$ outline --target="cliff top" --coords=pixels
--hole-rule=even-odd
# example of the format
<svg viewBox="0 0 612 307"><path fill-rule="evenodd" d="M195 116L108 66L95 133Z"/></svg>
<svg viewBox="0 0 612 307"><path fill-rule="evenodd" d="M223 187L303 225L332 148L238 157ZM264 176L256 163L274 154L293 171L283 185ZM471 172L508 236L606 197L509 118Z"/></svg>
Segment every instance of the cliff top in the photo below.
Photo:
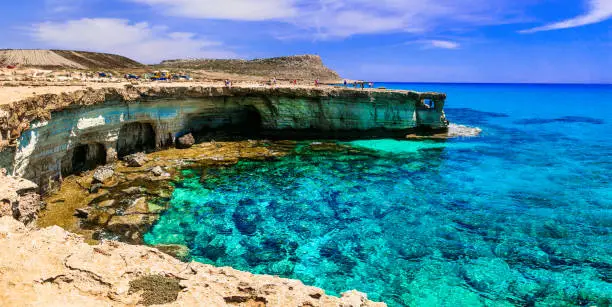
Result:
<svg viewBox="0 0 612 307"><path fill-rule="evenodd" d="M68 94L73 92L86 90L115 89L122 89L133 84L129 82L122 81L118 82L101 83L99 82L22 82L9 86L0 86L0 106L4 105L8 105L23 100L38 96L50 94L55 95ZM368 93L374 92L389 93L397 92L404 93L411 91L378 89L373 88L359 89L328 86L322 86L316 87L310 84L300 83L297 85L292 85L288 82L279 81L277 87L272 87L268 85L257 82L246 81L244 82L235 82L233 88L251 88L255 90L274 89L286 89L289 91L310 89L322 93L330 91L357 93L361 92ZM224 83L221 81L208 81L204 82L178 82L166 83L162 82L150 83L138 83L135 87L143 89L146 88L186 88L203 87L224 88ZM0 116L3 108L0 107Z"/></svg>
<svg viewBox="0 0 612 307"><path fill-rule="evenodd" d="M111 69L134 68L144 67L144 65L126 57L114 54L92 52L64 50L45 50L23 49L5 49L0 51L0 65L5 66L13 66L32 67L48 69Z"/></svg>

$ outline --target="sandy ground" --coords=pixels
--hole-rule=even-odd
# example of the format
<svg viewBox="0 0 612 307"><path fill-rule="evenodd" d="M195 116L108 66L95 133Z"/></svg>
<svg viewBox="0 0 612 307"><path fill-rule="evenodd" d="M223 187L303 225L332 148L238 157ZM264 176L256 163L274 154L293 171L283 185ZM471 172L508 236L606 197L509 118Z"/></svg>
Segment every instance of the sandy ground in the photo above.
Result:
<svg viewBox="0 0 612 307"><path fill-rule="evenodd" d="M107 87L122 87L129 83L85 83L81 85L74 86L70 85L39 86L0 87L0 105L12 103L32 96L44 94L59 94L64 92L68 92L86 89L88 87L96 89Z"/></svg>
<svg viewBox="0 0 612 307"><path fill-rule="evenodd" d="M80 69L85 69L86 67L63 57L50 50L0 50L0 63L11 65L20 64L26 66L58 66L75 68Z"/></svg>
<svg viewBox="0 0 612 307"><path fill-rule="evenodd" d="M128 82L116 82L108 83L86 82L80 82L75 85L61 84L41 86L0 86L0 105L9 104L33 96L45 94L57 94L82 90L89 88L97 89L104 88L121 88L132 83ZM204 86L208 87L212 86L216 86L220 87L224 86L224 82L218 81L206 81L204 82L142 82L134 85L139 86L164 87ZM233 86L248 87L272 87L264 82L258 81L243 81L233 83ZM279 82L276 87L312 88L314 88L314 85L304 84L293 85L287 82Z"/></svg>

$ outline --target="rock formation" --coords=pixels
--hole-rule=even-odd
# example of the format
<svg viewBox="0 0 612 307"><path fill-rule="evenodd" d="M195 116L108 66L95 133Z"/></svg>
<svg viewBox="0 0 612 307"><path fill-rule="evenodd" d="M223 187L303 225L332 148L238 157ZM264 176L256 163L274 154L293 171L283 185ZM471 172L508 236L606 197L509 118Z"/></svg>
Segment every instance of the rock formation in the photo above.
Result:
<svg viewBox="0 0 612 307"><path fill-rule="evenodd" d="M0 222L0 249L2 253L0 261L0 300L3 306L126 306L162 304L168 306L327 306L382 307L386 304L370 302L364 294L354 291L345 292L340 298L326 295L321 289L304 285L299 281L264 275L256 275L227 268L220 268L198 263L184 263L156 249L108 241L96 246L87 245L81 237L67 232L57 226L36 230L27 230L23 224L10 217L1 217Z"/></svg>
<svg viewBox="0 0 612 307"><path fill-rule="evenodd" d="M363 90L325 87L321 88L208 87L175 86L171 87L124 87L81 91L59 95L41 95L1 107L6 111L0 119L0 138L13 145L0 148L0 166L9 169L11 173L34 181L47 191L61 176L93 168L110 160L109 153L117 153L120 158L132 153L166 147L174 144L176 137L190 132L203 138L210 133L227 133L248 137L285 138L342 138L393 137L402 138L409 133L420 129L445 130L448 124L443 113L445 94L403 91Z"/></svg>
<svg viewBox="0 0 612 307"><path fill-rule="evenodd" d="M14 218L26 224L33 222L36 218L38 213L43 207L40 197L36 192L38 190L38 186L32 182L21 178L6 175L6 169L0 169L0 217L6 216Z"/></svg>

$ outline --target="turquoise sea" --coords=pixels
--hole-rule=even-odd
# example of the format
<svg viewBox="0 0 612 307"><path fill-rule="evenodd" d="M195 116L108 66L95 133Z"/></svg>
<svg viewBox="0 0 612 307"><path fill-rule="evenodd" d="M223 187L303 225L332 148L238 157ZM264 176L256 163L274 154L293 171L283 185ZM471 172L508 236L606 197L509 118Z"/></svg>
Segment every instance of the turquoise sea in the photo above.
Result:
<svg viewBox="0 0 612 307"><path fill-rule="evenodd" d="M184 180L177 182L170 208L144 238L148 244L171 243L188 245L194 260L249 271L299 279L335 295L352 288L364 292L373 300L383 300L391 306L612 306L612 85L521 85L376 83L389 88L444 92L449 94L445 109L450 122L483 129L482 136L438 141L367 140L344 143L362 150L313 151L309 142L300 143L295 153L274 162L241 162L234 167L202 170L184 170Z"/></svg>

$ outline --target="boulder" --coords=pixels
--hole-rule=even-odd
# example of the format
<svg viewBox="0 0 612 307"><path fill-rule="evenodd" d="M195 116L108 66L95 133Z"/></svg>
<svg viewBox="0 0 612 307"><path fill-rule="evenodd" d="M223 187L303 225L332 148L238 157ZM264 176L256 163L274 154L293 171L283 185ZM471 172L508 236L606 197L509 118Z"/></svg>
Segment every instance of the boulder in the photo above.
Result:
<svg viewBox="0 0 612 307"><path fill-rule="evenodd" d="M140 152L135 154L129 155L125 157L124 158L125 163L126 162L128 166L133 167L141 167L146 163L148 159L144 153Z"/></svg>
<svg viewBox="0 0 612 307"><path fill-rule="evenodd" d="M164 170L159 166L157 166L152 169L151 170L151 171L154 175L158 177L163 175L164 174Z"/></svg>
<svg viewBox="0 0 612 307"><path fill-rule="evenodd" d="M99 167L94 171L93 180L94 178L94 183L105 183L109 181L112 177L114 174L114 170L112 166L110 165L106 165L104 166Z"/></svg>
<svg viewBox="0 0 612 307"><path fill-rule="evenodd" d="M10 216L26 224L28 224L35 220L39 211L44 207L44 203L41 200L40 196L36 191L39 187L34 183L19 177L7 176L5 172L0 172L0 217L5 216Z"/></svg>
<svg viewBox="0 0 612 307"><path fill-rule="evenodd" d="M191 148L195 143L195 140L192 134L190 133L177 138L176 143L176 148L183 149Z"/></svg>
<svg viewBox="0 0 612 307"><path fill-rule="evenodd" d="M103 226L107 224L112 217L114 210L106 211L108 210L89 210L86 220L88 224Z"/></svg>

